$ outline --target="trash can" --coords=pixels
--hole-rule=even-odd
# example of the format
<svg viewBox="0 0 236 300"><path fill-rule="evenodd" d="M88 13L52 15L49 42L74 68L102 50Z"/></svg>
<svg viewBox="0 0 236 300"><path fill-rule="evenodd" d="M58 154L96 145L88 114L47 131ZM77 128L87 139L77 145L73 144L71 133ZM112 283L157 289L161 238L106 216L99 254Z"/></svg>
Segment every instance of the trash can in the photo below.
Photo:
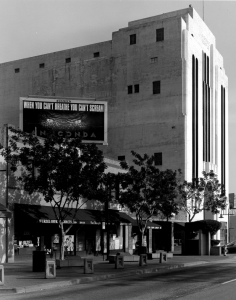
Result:
<svg viewBox="0 0 236 300"><path fill-rule="evenodd" d="M46 264L46 251L42 251L36 250L34 251L33 252L33 272L45 272Z"/></svg>

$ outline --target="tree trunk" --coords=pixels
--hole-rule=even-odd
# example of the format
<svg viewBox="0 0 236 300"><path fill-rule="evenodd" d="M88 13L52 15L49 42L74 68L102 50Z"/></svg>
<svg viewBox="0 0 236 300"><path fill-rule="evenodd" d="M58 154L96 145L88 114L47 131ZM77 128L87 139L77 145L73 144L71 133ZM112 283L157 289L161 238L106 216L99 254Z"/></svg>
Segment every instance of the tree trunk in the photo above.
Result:
<svg viewBox="0 0 236 300"><path fill-rule="evenodd" d="M144 228L141 232L141 246L145 246L143 247L147 246L145 244L145 239L144 238L145 234L145 230Z"/></svg>
<svg viewBox="0 0 236 300"><path fill-rule="evenodd" d="M61 238L60 253L60 260L64 260L65 259L64 256L64 251L65 237L65 233L64 229L63 222L60 222L61 234Z"/></svg>

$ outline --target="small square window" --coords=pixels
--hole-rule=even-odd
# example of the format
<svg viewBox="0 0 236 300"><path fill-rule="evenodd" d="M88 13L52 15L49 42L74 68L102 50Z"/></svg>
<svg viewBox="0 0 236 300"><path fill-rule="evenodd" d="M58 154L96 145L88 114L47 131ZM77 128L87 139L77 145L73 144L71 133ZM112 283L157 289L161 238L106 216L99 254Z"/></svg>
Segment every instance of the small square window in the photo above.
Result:
<svg viewBox="0 0 236 300"><path fill-rule="evenodd" d="M130 34L130 45L136 44L136 34L132 34L131 36Z"/></svg>
<svg viewBox="0 0 236 300"><path fill-rule="evenodd" d="M128 94L132 94L133 92L132 85L128 86Z"/></svg>
<svg viewBox="0 0 236 300"><path fill-rule="evenodd" d="M121 161L125 161L125 156L124 155L122 156L118 156L118 160Z"/></svg>
<svg viewBox="0 0 236 300"><path fill-rule="evenodd" d="M159 28L161 29L157 29L156 32L156 41L158 42L159 41L163 41L164 39L164 28Z"/></svg>
<svg viewBox="0 0 236 300"><path fill-rule="evenodd" d="M19 73L20 72L20 68L16 68L15 71L15 73Z"/></svg>
<svg viewBox="0 0 236 300"><path fill-rule="evenodd" d="M151 60L151 63L157 63L158 61L158 57L153 57L149 60Z"/></svg>
<svg viewBox="0 0 236 300"><path fill-rule="evenodd" d="M71 58L66 58L65 61L66 63L70 63L71 62Z"/></svg>
<svg viewBox="0 0 236 300"><path fill-rule="evenodd" d="M134 87L134 93L139 93L139 84L135 84Z"/></svg>
<svg viewBox="0 0 236 300"><path fill-rule="evenodd" d="M153 84L153 94L160 94L160 81L154 81Z"/></svg>
<svg viewBox="0 0 236 300"><path fill-rule="evenodd" d="M42 62L40 65L39 63L39 68L44 68L45 66L44 62L43 64Z"/></svg>
<svg viewBox="0 0 236 300"><path fill-rule="evenodd" d="M154 153L154 162L155 166L162 165L162 153Z"/></svg>
<svg viewBox="0 0 236 300"><path fill-rule="evenodd" d="M99 57L100 56L100 52L95 52L94 54L94 58Z"/></svg>

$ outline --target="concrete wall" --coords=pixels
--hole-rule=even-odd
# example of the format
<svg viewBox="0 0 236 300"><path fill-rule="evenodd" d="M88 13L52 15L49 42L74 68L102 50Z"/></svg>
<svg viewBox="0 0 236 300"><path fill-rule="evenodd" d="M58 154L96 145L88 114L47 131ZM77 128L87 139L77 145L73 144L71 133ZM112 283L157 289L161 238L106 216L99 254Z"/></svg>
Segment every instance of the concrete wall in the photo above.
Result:
<svg viewBox="0 0 236 300"><path fill-rule="evenodd" d="M236 216L229 216L229 230L228 228L229 232L229 242L231 242L236 240Z"/></svg>

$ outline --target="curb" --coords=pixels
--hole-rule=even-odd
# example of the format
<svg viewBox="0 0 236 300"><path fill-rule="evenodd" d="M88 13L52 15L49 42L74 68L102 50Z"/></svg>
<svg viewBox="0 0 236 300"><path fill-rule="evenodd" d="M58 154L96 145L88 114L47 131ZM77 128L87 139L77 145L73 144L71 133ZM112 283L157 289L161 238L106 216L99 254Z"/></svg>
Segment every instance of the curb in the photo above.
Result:
<svg viewBox="0 0 236 300"><path fill-rule="evenodd" d="M181 264L166 265L161 268L160 267L141 269L127 271L120 273L112 273L95 276L91 277L87 277L61 281L54 282L37 285L28 286L24 287L0 288L0 295L4 294L6 295L15 293L19 294L51 289L58 287L67 287L69 286L93 282L109 279L113 279L121 277L135 275L139 275L153 273L158 273L174 269L202 265L219 262L217 261L196 261L198 262L180 263Z"/></svg>
<svg viewBox="0 0 236 300"><path fill-rule="evenodd" d="M62 281L48 283L23 287L11 288L1 288L0 286L0 295L5 294L11 294L15 293L19 294L39 291L44 290L52 289L58 287L58 286L62 287L66 287L74 285L82 284L86 283L99 281L109 279L113 279L125 276L138 275L152 273L157 273L173 269L183 268L184 267L188 265L184 263L183 264L179 264L169 265L162 268L159 267L143 269L134 270L120 273L112 273L101 275L90 277L86 277L78 279L74 279Z"/></svg>

